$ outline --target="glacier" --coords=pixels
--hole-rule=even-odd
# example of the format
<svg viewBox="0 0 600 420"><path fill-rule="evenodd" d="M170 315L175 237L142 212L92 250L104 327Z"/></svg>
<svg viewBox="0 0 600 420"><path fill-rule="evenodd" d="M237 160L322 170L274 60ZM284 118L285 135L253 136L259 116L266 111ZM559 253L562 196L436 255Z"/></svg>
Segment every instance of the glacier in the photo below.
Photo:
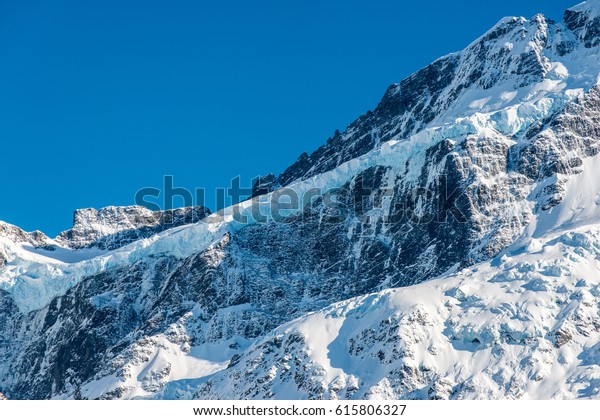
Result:
<svg viewBox="0 0 600 420"><path fill-rule="evenodd" d="M592 0L568 9L561 23L542 16L505 18L463 50L443 57L388 88L376 109L363 115L310 155L304 154L280 175L259 180L252 198L214 213L200 207L154 213L138 206L77 210L73 228L53 238L0 222L0 393L8 398L103 399L158 398L272 398L351 399L596 398L600 395L599 338L600 182L596 173L600 160L600 1ZM328 224L327 191L337 191L349 214L342 220ZM272 202L287 192L302 198L297 207L280 210L281 220L272 217ZM464 217L436 220L456 211ZM257 207L266 219L255 219Z"/></svg>

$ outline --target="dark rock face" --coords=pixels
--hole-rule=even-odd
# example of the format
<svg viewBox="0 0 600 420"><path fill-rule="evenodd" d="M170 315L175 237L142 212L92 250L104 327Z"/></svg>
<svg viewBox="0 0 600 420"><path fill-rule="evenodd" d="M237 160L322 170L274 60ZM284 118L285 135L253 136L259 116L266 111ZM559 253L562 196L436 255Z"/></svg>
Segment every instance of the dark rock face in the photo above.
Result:
<svg viewBox="0 0 600 420"><path fill-rule="evenodd" d="M556 174L573 174L581 172L584 158L597 155L600 150L600 88L594 87L582 100L572 103L560 114L542 125L546 128L533 136L531 141L522 148L513 147L510 154L511 168L522 173L531 179L551 179L552 181L536 194L546 197L541 203L542 210L547 210L561 202L564 191L561 181L552 176Z"/></svg>
<svg viewBox="0 0 600 420"><path fill-rule="evenodd" d="M140 206L130 206L126 207L108 207L100 209L80 209L75 211L73 221L73 228L63 232L57 237L58 241L71 248L81 248L94 247L111 250L143 238L149 237L164 230L183 225L198 222L210 214L209 210L203 206L188 207L162 211L152 211Z"/></svg>
<svg viewBox="0 0 600 420"><path fill-rule="evenodd" d="M269 193L278 189L280 186L275 175L271 173L270 174L263 176L257 178L253 185L251 197L255 197Z"/></svg>
<svg viewBox="0 0 600 420"><path fill-rule="evenodd" d="M568 28L575 33L584 44L586 48L591 48L600 45L600 15L590 15L588 10L572 10L570 9L565 11L564 20L565 23Z"/></svg>
<svg viewBox="0 0 600 420"><path fill-rule="evenodd" d="M143 273L152 276L143 264L137 264L125 270L103 274L89 279L71 290L65 296L56 299L46 308L36 313L21 315L30 328L25 332L13 331L13 339L17 337L27 343L26 352L15 356L5 376L16 382L15 387L7 391L8 396L13 395L17 398L47 398L66 392L77 398L81 383L100 369L110 356L112 351L116 351L136 335L126 338L134 329L142 324L141 315L135 310L136 304L140 297ZM19 310L13 309L17 315Z"/></svg>
<svg viewBox="0 0 600 420"><path fill-rule="evenodd" d="M453 79L458 63L458 57L452 56L438 60L400 83L389 87L376 109L368 112L350 125L343 134L338 131L325 144L311 154L302 154L297 161L279 176L278 184L286 185L297 179L303 179L330 170L351 159L364 154L380 144L393 138L406 136L419 130L432 120L439 111L436 106L424 106L431 94L431 103L435 105L443 90Z"/></svg>

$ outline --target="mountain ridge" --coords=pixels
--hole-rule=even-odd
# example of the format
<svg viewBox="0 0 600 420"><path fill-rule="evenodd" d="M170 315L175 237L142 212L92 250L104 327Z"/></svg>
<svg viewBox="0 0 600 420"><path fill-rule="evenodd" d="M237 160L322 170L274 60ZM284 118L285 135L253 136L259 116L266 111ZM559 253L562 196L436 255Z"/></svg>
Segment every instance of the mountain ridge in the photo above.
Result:
<svg viewBox="0 0 600 420"><path fill-rule="evenodd" d="M486 57L488 52L484 46L487 41L506 33L516 26L527 32L525 25L530 23L538 28L543 28L548 20L541 14L537 14L529 21L521 17L507 17L502 19L488 31L467 46L464 50L448 54L436 60L431 64L409 75L403 82L392 84L386 91L382 99L374 111L369 111L350 124L342 134L337 130L335 135L327 140L327 144L319 148L311 154L303 153L296 162L277 176L269 174L259 180L255 187L257 191L264 190L266 185L268 190L274 186L284 186L302 174L307 175L317 173L323 169L331 167L335 163L327 163L330 159L329 154L337 158L335 165L347 160L346 156L355 156L395 136L400 137L409 135L433 122L444 122L439 118L440 110L431 106L429 98L427 113L419 116L412 121L404 121L404 126L392 129L380 128L377 120L382 119L386 122L414 109L418 110L425 105L416 98L402 98L402 90L414 90L414 86L419 86L422 93L427 91L431 85L437 84L451 89L454 76L453 72L464 54L468 54L469 50L477 50L478 58L484 66L488 61ZM540 76L550 70L537 50L533 49L517 70L521 72L529 65L535 70L527 69L534 79L541 80ZM454 83L455 87L451 95L457 95L463 87L478 83L488 89L499 80L479 79L486 72L476 69L462 78L464 82ZM577 30L586 25L586 7L576 6L565 11L566 26ZM557 39L554 46L555 52L559 55L568 54L575 44L567 32L565 39L561 39L565 28L560 28L554 35ZM592 30L581 36L590 36L589 47L600 41L600 36ZM545 44L548 36L536 31L531 38ZM594 16L592 27L600 26ZM502 69L498 73L508 75L509 71ZM405 89L404 86L412 84L413 88ZM404 105L393 107L399 102ZM382 130L384 135L377 134Z"/></svg>
<svg viewBox="0 0 600 420"><path fill-rule="evenodd" d="M530 391L530 385L559 386L547 369L562 369L554 345L595 361L597 285L580 281L576 272L593 276L597 268L584 262L596 254L595 223L600 223L593 170L600 148L600 98L597 36L599 1L570 8L562 24L542 17L504 19L461 52L444 57L389 89L377 110L363 116L318 151L291 166L286 175L257 183L258 196L189 224L183 216L181 226L107 241L106 247L52 250L33 247L25 233L14 237L20 242L0 238L5 263L0 269L0 321L0 391L9 398L481 398L562 398L595 396L593 368L578 370L577 358L566 360L573 383L558 393ZM430 307L418 312L409 303L378 308L372 336L339 335L334 353L319 323L348 304L369 313L372 296L405 296ZM146 210L136 209L131 220L123 209L108 209L109 229L84 229L98 220L98 211L80 211L82 235L88 245L134 226L160 226L160 216L147 219ZM436 364L429 348L421 348L426 325L445 326L434 331L437 349L456 356L457 367L464 362L460 352L501 352L497 358L484 358L493 372L467 369ZM521 353L511 352L504 325L470 320L469 310L478 311L486 321L491 314L519 314L523 322L512 329ZM541 358L553 354L513 382L502 376L501 369L514 370L517 357ZM366 351L365 342L379 347L389 339L398 354L394 360ZM286 192L300 199L296 207L273 208L273 200ZM537 325L519 305L545 311L544 325ZM525 290L531 301L515 300L514 290ZM571 305L583 309L559 317ZM369 370L360 370L361 360L368 360ZM551 229L572 229L558 236ZM593 226L587 232L576 231L586 224ZM538 339L538 347L528 347L532 338ZM530 260L544 257L538 267ZM455 309L442 309L446 301Z"/></svg>

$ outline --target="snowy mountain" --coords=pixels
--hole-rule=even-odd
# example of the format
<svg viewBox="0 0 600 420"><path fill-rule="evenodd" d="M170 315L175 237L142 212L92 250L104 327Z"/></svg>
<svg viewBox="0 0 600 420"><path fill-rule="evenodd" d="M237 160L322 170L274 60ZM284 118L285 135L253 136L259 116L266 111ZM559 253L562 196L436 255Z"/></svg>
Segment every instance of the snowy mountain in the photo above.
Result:
<svg viewBox="0 0 600 420"><path fill-rule="evenodd" d="M367 399L498 399L599 398L600 392L600 226L597 222L600 179L593 171L600 163L599 155L584 160L585 170L567 180L565 200L549 213L541 214L528 232L494 259L414 286L386 290L337 303L285 324L262 337L231 361L227 369L218 372L207 380L167 386L162 395L171 398L196 398Z"/></svg>
<svg viewBox="0 0 600 420"><path fill-rule="evenodd" d="M599 398L600 372L600 231L598 226L588 227L532 240L526 245L526 252L506 253L500 258L471 267L458 273L402 289L391 289L341 302L281 326L263 337L230 363L229 367L194 387L168 386L164 392L167 397L215 398L344 399L412 399Z"/></svg>
<svg viewBox="0 0 600 420"><path fill-rule="evenodd" d="M600 1L592 0L567 10L561 23L536 15L531 19L505 18L462 51L441 58L388 89L379 105L310 155L305 154L279 176L270 174L257 182L252 199L210 215L204 207L157 213L138 207L77 210L73 228L52 240L40 232L28 233L8 224L0 223L0 392L9 398L571 398L599 396L599 322L600 178L596 175L600 145ZM283 195L297 197L298 205L273 209L273 201Z"/></svg>
<svg viewBox="0 0 600 420"><path fill-rule="evenodd" d="M151 211L141 206L116 207L112 206L103 208L99 210L93 209L85 209L75 210L72 229L60 233L57 240L66 246L74 249L87 248L115 249L140 239L148 237L167 229L187 224L198 222L210 214L208 209L200 206L161 211Z"/></svg>

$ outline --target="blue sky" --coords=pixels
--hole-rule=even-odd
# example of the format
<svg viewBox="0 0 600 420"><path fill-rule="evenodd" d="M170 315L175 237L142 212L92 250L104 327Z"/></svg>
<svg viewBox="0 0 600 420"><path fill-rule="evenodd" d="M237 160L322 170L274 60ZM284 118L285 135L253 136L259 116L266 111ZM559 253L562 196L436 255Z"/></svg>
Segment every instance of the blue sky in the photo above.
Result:
<svg viewBox="0 0 600 420"><path fill-rule="evenodd" d="M15 1L0 0L0 161L3 183L0 198L0 219L29 230L40 229L53 236L70 226L74 208L133 204L135 192L142 187L161 187L164 175L173 175L175 186L191 189L206 187L208 206L214 207L213 189L228 186L230 178L239 175L245 184L258 174L282 171L304 151L310 152L367 110L374 108L389 84L396 82L442 55L461 49L507 14L530 17L539 11L558 21L564 10L578 1L506 0L499 2L463 1L269 1Z"/></svg>

